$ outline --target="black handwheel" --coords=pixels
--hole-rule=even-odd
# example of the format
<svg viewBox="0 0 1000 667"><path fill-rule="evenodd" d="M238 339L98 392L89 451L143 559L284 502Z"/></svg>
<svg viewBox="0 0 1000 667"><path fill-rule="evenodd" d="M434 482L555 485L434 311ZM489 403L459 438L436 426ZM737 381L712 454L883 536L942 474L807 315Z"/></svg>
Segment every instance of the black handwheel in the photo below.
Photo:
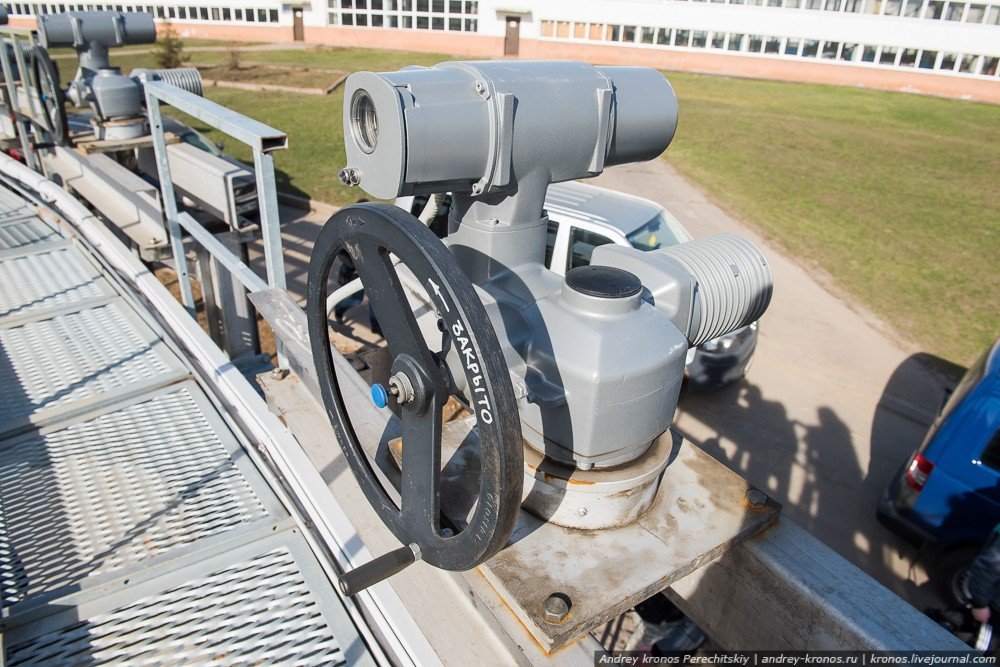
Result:
<svg viewBox="0 0 1000 667"><path fill-rule="evenodd" d="M366 203L343 208L328 220L315 243L309 269L307 309L312 350L326 409L342 449L369 502L402 544L418 546L420 558L435 566L450 570L466 570L477 566L501 550L514 529L521 500L523 457L519 420L509 375L496 334L477 293L444 244L411 214L389 204ZM326 304L330 269L342 248L350 254L392 356L392 374L403 374L412 387L399 400L403 437L401 481L401 509L397 509L376 476L348 417L332 360ZM454 536L443 536L440 525L441 410L451 390L443 364L427 346L389 254L395 255L423 285L461 357L477 420L482 463L478 502L466 527Z"/></svg>
<svg viewBox="0 0 1000 667"><path fill-rule="evenodd" d="M45 128L51 136L54 143L60 146L65 146L68 142L68 126L64 94L60 86L59 74L46 49L40 45L36 45L31 52L30 66L31 70L31 83L44 111L45 117Z"/></svg>

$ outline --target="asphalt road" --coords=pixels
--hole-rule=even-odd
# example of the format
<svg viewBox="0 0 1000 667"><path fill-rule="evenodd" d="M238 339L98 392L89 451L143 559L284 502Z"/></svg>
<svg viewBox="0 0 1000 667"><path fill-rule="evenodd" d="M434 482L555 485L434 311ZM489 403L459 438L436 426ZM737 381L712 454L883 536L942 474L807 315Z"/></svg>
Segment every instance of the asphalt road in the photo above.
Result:
<svg viewBox="0 0 1000 667"><path fill-rule="evenodd" d="M665 206L697 237L720 232L743 233L761 245L771 263L775 281L774 299L761 322L759 345L748 378L725 390L683 396L675 426L687 437L783 504L783 516L790 518L918 608L939 602L915 551L881 526L874 517L878 499L890 478L919 443L940 402L945 382L927 367L926 359L890 333L887 327L836 294L821 274L792 260L773 243L716 206L661 159L647 163L613 168L596 180L596 184L649 198ZM333 209L307 214L283 208L283 238L289 291L303 302L311 242Z"/></svg>

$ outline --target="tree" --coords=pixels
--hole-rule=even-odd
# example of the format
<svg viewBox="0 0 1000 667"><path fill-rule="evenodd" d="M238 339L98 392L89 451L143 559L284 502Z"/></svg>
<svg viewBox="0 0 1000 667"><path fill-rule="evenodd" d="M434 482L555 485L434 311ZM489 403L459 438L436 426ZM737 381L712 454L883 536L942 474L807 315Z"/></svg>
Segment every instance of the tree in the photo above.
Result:
<svg viewBox="0 0 1000 667"><path fill-rule="evenodd" d="M238 46L233 45L228 48L228 59L227 66L229 70L237 70L241 69L241 52Z"/></svg>
<svg viewBox="0 0 1000 667"><path fill-rule="evenodd" d="M156 46L154 52L154 59L157 65L162 68L174 68L179 67L190 59L190 56L183 53L184 45L183 41L178 37L176 32L170 24L166 23L163 28L157 39Z"/></svg>

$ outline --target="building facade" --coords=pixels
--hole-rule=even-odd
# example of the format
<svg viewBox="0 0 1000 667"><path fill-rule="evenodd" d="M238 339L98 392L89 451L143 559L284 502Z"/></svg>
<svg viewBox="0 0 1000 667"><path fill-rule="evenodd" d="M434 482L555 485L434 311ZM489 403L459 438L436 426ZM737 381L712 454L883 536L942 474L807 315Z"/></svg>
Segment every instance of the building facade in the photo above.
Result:
<svg viewBox="0 0 1000 667"><path fill-rule="evenodd" d="M1000 103L1000 0L386 0L305 0L300 4L268 0L148 0L142 4L26 2L5 4L13 19L31 20L37 14L82 9L146 10L187 36L257 40L301 40L332 45L423 50L474 56L581 59L604 64L640 64L669 69L913 91Z"/></svg>

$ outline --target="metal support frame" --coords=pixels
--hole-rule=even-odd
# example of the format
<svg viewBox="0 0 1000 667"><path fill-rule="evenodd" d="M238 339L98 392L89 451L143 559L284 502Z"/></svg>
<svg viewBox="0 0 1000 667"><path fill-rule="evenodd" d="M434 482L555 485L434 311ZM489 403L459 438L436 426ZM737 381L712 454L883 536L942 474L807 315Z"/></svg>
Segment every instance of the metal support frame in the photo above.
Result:
<svg viewBox="0 0 1000 667"><path fill-rule="evenodd" d="M759 537L734 546L709 564L673 582L671 595L725 647L756 644L755 648L963 649L958 641L785 518ZM287 300L271 151L288 147L286 134L168 84L148 81L145 88L166 219L187 315L193 312L194 303L181 233L183 229L255 296L263 314L268 315L262 299L277 298ZM152 276L120 247L108 231L95 222L94 215L53 184L10 160L0 160L3 170L47 197L80 228L94 247L152 303L162 321L192 352L191 362L208 384L236 408L234 418L261 447L315 527L306 537L311 543L322 541L340 568L355 566L371 557L308 456L274 414L270 413L242 377ZM250 145L254 156L267 274L266 282L192 217L177 210L163 133L160 103L167 103ZM432 649L407 620L405 611L386 581L358 597L375 620L392 620L379 628L401 652L432 657ZM289 343L293 366L301 370L305 386L313 384L311 354L305 340L302 311L292 304L283 311L270 313L278 344L280 367L288 368L282 338ZM489 581L471 572L465 578L481 587L480 598L515 643L525 639L523 621L498 601ZM382 439L385 419L355 390L349 399L363 438ZM339 355L336 360L345 381L359 385L360 379ZM16 92L5 48L0 51L9 90ZM733 611L748 623L732 623ZM15 58L24 66L19 49L15 46ZM309 404L309 412L319 412L319 405ZM538 657L559 659L560 652ZM788 632L788 627L800 627L802 632Z"/></svg>
<svg viewBox="0 0 1000 667"><path fill-rule="evenodd" d="M178 209L172 180L163 128L162 116L159 101L147 91L146 96L150 128L153 139L163 211L173 254L181 300L190 315L194 317L196 307L191 284L178 214Z"/></svg>
<svg viewBox="0 0 1000 667"><path fill-rule="evenodd" d="M183 304L193 316L195 307L187 265L181 258L185 257L182 239L182 227L223 266L252 293L270 288L284 289L286 285L272 151L288 148L288 139L285 133L170 84L163 82L146 81L144 89L163 204L164 215L177 270ZM163 129L161 103L170 105L249 145L253 154L267 278L266 284L238 257L226 248L190 215L178 212ZM287 369L287 362L281 341L277 341L277 367Z"/></svg>
<svg viewBox="0 0 1000 667"><path fill-rule="evenodd" d="M23 155L29 167L36 171L40 171L40 163L29 140L33 118L20 112L18 88L23 88L30 112L34 113L34 99L26 84L29 73L18 43L21 38L25 38L33 48L36 43L34 30L9 26L3 32L3 38L0 42L0 61L7 89L9 110L16 125ZM7 51L3 43L9 39L20 79L19 85L14 81L13 72Z"/></svg>
<svg viewBox="0 0 1000 667"><path fill-rule="evenodd" d="M197 260L196 264L202 289L206 317L213 340L236 362L258 356L260 352L256 310L248 300L246 286L235 279L231 272L203 246L195 244ZM248 249L239 232L228 231L216 234L215 239L246 264Z"/></svg>

